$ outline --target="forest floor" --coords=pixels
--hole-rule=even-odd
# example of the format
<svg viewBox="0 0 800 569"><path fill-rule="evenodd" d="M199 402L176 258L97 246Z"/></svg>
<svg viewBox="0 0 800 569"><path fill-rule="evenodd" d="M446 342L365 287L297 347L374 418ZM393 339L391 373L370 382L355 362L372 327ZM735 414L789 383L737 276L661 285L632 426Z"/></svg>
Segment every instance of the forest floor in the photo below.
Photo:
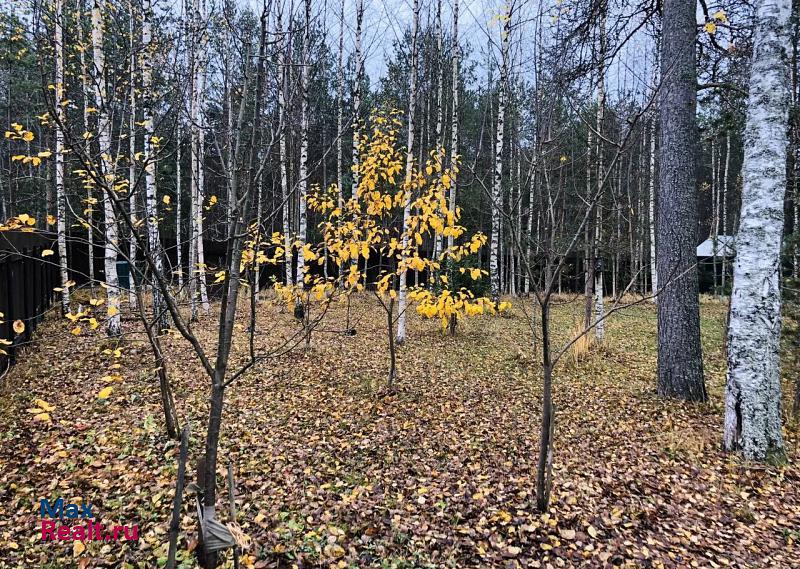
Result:
<svg viewBox="0 0 800 569"><path fill-rule="evenodd" d="M507 316L484 316L462 322L455 337L443 336L438 322L409 317L409 339L398 351L398 392L388 396L383 389L387 367L385 316L372 296L355 300L356 336L340 335L342 307L334 307L310 347L260 363L227 390L219 474L233 461L237 490L238 523L253 542L242 560L243 568L292 567L800 567L800 454L797 424L786 427L789 464L778 468L747 464L720 451L725 363L722 339L725 305L707 301L702 306L703 347L710 404L696 405L660 400L654 392L656 308L638 305L610 317L605 346L593 348L582 361L560 363L555 376L556 425L553 502L548 515L537 514L534 495L541 399L539 359L531 355L532 332L520 299ZM100 329L73 337L68 322L51 318L37 332L38 339L0 384L0 567L155 567L164 564L178 448L163 435L158 389L144 337L128 335L116 355ZM42 542L40 536L39 499L92 502L95 516L105 524L139 524L138 542ZM166 344L180 417L192 426L189 474L193 480L208 403L208 382L186 342L169 337ZM259 310L257 346L275 345L298 330L292 317L266 301ZM179 548L180 567L193 567L196 529L193 501L186 499ZM578 298L554 309L556 341L567 339L582 307ZM54 407L50 423L35 421L30 409L38 397ZM202 341L213 346L214 315L202 319ZM107 399L98 399L98 393L110 384L115 389ZM234 359L243 359L246 346L239 342ZM127 330L138 331L138 322L128 321Z"/></svg>

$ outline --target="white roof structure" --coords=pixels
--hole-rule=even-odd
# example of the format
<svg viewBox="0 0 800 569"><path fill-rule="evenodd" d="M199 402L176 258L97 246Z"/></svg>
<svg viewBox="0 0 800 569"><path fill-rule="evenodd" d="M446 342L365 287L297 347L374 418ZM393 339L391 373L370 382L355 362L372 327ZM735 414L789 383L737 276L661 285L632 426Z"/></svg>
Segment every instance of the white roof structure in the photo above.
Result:
<svg viewBox="0 0 800 569"><path fill-rule="evenodd" d="M731 257L735 255L735 240L734 236L721 235L717 236L716 251L714 249L714 243L711 237L697 246L696 257Z"/></svg>

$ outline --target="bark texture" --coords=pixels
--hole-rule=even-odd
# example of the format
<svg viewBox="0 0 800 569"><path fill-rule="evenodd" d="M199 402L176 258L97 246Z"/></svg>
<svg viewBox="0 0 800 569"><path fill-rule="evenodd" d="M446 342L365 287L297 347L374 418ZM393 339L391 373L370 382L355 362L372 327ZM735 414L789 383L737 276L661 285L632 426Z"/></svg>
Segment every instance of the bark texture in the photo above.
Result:
<svg viewBox="0 0 800 569"><path fill-rule="evenodd" d="M728 342L728 374L725 399L725 426L723 443L726 450L740 450L747 459L772 460L784 456L781 426L781 399L779 357L781 319L780 256L786 183L787 126L789 102L789 68L785 57L789 42L788 28L791 6L790 0L766 0L757 6L755 41L750 80L744 146L742 205L736 247Z"/></svg>
<svg viewBox="0 0 800 569"><path fill-rule="evenodd" d="M659 172L659 198L657 206L657 238L656 243L658 282L662 288L658 304L658 393L663 396L674 397L690 401L705 401L707 396L704 384L699 319L698 278L696 265L697 223L695 154L696 128L695 0L664 0L661 60L663 80L658 102L660 119Z"/></svg>

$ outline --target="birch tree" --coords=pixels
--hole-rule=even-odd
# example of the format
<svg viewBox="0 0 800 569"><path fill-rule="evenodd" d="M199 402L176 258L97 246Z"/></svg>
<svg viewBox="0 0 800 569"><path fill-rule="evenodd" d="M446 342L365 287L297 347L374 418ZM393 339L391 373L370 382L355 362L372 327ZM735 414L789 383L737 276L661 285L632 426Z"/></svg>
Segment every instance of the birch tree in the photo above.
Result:
<svg viewBox="0 0 800 569"><path fill-rule="evenodd" d="M64 181L64 135L62 129L57 126L55 130L55 168L57 236L61 285L61 292L62 314L70 312L70 295L67 283L69 279L66 234L66 199ZM63 29L63 0L56 0L55 7L55 46L55 96L54 107L58 115L59 123L64 124L63 102L65 89L64 78Z"/></svg>
<svg viewBox="0 0 800 569"><path fill-rule="evenodd" d="M459 0L453 0L453 13L451 54L452 74L451 82L452 86L451 132L450 166L452 178L448 196L449 212L454 215L456 211L457 186L458 170L457 164L458 158L459 126L459 75L460 77L458 24L459 16ZM453 236L449 234L447 245L450 250L453 246Z"/></svg>
<svg viewBox="0 0 800 569"><path fill-rule="evenodd" d="M152 71L152 61L155 56L152 34L153 11L151 0L143 0L142 39L143 56L141 62L143 105L145 181L145 208L148 246L155 263L155 270L163 277L163 253L160 236L157 203L156 174L156 155L158 144L158 139L155 135L154 125ZM153 287L153 309L158 331L168 328L167 314L161 292L158 287Z"/></svg>
<svg viewBox="0 0 800 569"><path fill-rule="evenodd" d="M205 140L204 127L204 111L205 93L207 32L205 28L205 0L193 0L191 20L192 32L192 66L190 112L191 133L190 224L190 293L193 318L196 318L198 299L204 311L207 315L210 310L206 283L203 241L203 215L204 155Z"/></svg>
<svg viewBox="0 0 800 569"><path fill-rule="evenodd" d="M294 282L292 267L293 260L291 235L290 230L289 201L290 197L288 173L288 137L287 126L288 84L289 47L288 36L283 27L282 14L282 8L280 5L276 11L276 33L278 37L279 53L278 117L279 137L279 159L282 207L282 222L284 241L284 260L285 282L286 286L291 286Z"/></svg>
<svg viewBox="0 0 800 569"><path fill-rule="evenodd" d="M99 108L97 123L99 150L99 158L98 169L100 176L107 180L114 179L114 164L111 157L111 140L112 118L110 113L105 74L105 67L103 11L105 7L105 0L93 0L91 19L92 24L93 80L95 91L95 100ZM108 303L107 332L109 336L116 337L121 335L121 325L119 293L119 284L116 265L118 253L118 231L116 215L110 193L114 191L112 185L103 193L104 229L105 244L104 259L105 281Z"/></svg>
<svg viewBox="0 0 800 569"><path fill-rule="evenodd" d="M128 31L130 44L129 62L128 95L130 108L129 112L128 135L129 139L128 210L134 219L137 214L136 199L138 193L136 187L136 133L137 105L136 56L137 50L135 28L135 22L138 16L135 11L133 2L129 2L129 27ZM130 266L130 271L128 295L130 305L135 306L136 298L134 273L136 265L137 251L137 242L133 232L129 232L128 255Z"/></svg>
<svg viewBox="0 0 800 569"><path fill-rule="evenodd" d="M599 21L599 46L597 88L597 114L596 118L597 142L596 166L597 170L597 185L601 185L605 176L604 167L603 125L606 102L605 77L605 64L607 37L606 32L606 7L602 5ZM605 332L604 284L604 272L601 265L594 270L595 310L595 339L600 343L604 342ZM595 258L601 258L599 249L603 236L603 212L602 201L596 206L595 239Z"/></svg>
<svg viewBox="0 0 800 569"><path fill-rule="evenodd" d="M409 223L411 216L411 207L413 196L413 177L415 125L415 114L417 91L417 58L419 22L419 0L414 0L413 7L412 39L410 65L410 79L408 117L408 128L405 170L403 223L402 244L402 256L404 257L408 250L409 230ZM399 275L398 314L396 342L401 345L406 340L407 278L407 271L403 258L401 262L404 266Z"/></svg>
<svg viewBox="0 0 800 569"><path fill-rule="evenodd" d="M789 42L789 23L791 8L790 0L765 0L757 5L755 33L747 109L744 150L742 204L734 267L728 338L728 372L725 396L724 448L729 451L740 450L747 459L781 461L785 457L781 427L780 346L781 314L781 251L786 183L787 126L789 102L789 69L784 51Z"/></svg>
<svg viewBox="0 0 800 569"><path fill-rule="evenodd" d="M358 0L356 6L355 52L354 57L354 81L352 93L352 100L354 120L353 126L352 149L352 165L353 182L351 196L356 195L360 177L359 166L359 146L360 122L361 98L361 86L363 78L364 68L364 58L362 48L362 32L364 9L363 0Z"/></svg>
<svg viewBox="0 0 800 569"><path fill-rule="evenodd" d="M653 302L657 302L658 278L657 264L655 207L656 197L656 140L655 116L653 116L649 122L649 134L650 138L649 149L648 212L648 225L650 249L650 261L651 289Z"/></svg>
<svg viewBox="0 0 800 569"><path fill-rule="evenodd" d="M82 47L79 51L79 58L81 74L81 92L83 100L82 110L83 132L90 132L89 108L91 107L92 95L90 84L90 76L86 61L86 47L84 43L84 0L78 0L78 19L76 30L77 43ZM94 292L95 280L94 231L94 226L92 222L93 205L95 200L92 194L92 184L86 184L87 194L85 202L86 206L84 212L87 218L86 224L88 251L88 274L90 290Z"/></svg>
<svg viewBox="0 0 800 569"><path fill-rule="evenodd" d="M502 162L503 156L506 94L508 74L508 53L510 37L510 28L511 14L510 10L501 15L501 43L500 82L498 90L498 109L496 125L496 133L494 153L494 175L492 188L491 213L490 265L491 297L494 303L498 303L501 290L499 263L500 253L500 240L502 196Z"/></svg>
<svg viewBox="0 0 800 569"><path fill-rule="evenodd" d="M308 189L308 146L309 124L309 55L311 38L310 34L311 20L311 0L305 0L304 5L305 14L302 47L301 76L301 117L300 150L298 190L299 194L298 219L298 246L296 274L295 280L296 284L302 287L304 283L305 266L304 249L307 237L307 201Z"/></svg>

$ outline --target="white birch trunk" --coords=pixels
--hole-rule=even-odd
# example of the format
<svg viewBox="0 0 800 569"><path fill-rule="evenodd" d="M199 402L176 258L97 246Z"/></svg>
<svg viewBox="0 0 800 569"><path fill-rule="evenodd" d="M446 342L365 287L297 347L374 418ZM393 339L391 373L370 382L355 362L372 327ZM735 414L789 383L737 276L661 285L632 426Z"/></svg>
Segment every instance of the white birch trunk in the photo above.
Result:
<svg viewBox="0 0 800 569"><path fill-rule="evenodd" d="M105 58L103 40L103 22L102 11L105 6L104 0L94 0L92 10L92 39L94 72L93 83L95 87L95 100L98 107L98 138L100 155L99 168L100 176L104 177L106 189L103 193L105 248L104 252L105 264L105 282L107 289L107 306L111 314L107 320L107 332L109 336L116 337L121 335L121 323L119 293L119 285L116 266L118 251L118 231L116 215L110 193L114 191L114 169L111 157L111 118L109 114L105 77Z"/></svg>
<svg viewBox="0 0 800 569"><path fill-rule="evenodd" d="M443 32L441 18L441 12L442 4L441 0L437 0L437 7L435 27L436 27L437 50L436 54L437 82L437 120L435 129L436 143L436 153L443 151L443 76ZM441 256L442 241L442 237L437 231L434 236L433 258L437 259ZM446 155L442 155L443 162Z"/></svg>
<svg viewBox="0 0 800 569"><path fill-rule="evenodd" d="M496 126L494 173L492 192L491 215L490 272L492 302L498 303L501 290L501 277L499 264L500 256L500 241L501 221L500 210L502 199L502 164L504 140L505 105L507 82L507 64L510 33L510 13L504 13L503 18L503 24L501 34L501 53L500 80L498 96L498 112Z"/></svg>
<svg viewBox="0 0 800 569"><path fill-rule="evenodd" d="M603 210L601 197L603 190L603 181L605 174L602 132L603 132L604 110L606 98L605 87L605 70L604 59L606 55L606 12L603 8L600 17L600 26L599 35L600 47L598 73L598 94L597 123L596 128L598 133L597 140L597 189L598 201L596 207L595 242L596 257L601 258L599 249L603 236ZM604 270L596 270L594 287L595 291L595 338L597 342L602 343L605 336L604 283Z"/></svg>
<svg viewBox="0 0 800 569"><path fill-rule="evenodd" d="M340 5L340 23L337 66L337 145L337 189L338 206L341 211L343 207L343 133L344 79L343 57L344 51L344 8L345 0L341 0Z"/></svg>
<svg viewBox="0 0 800 569"><path fill-rule="evenodd" d="M203 197L204 175L203 161L205 144L204 127L204 104L206 64L204 51L207 43L204 0L193 0L192 29L192 94L190 114L191 128L191 195L190 230L191 235L190 248L190 290L192 319L196 319L198 300L200 304L207 315L209 310L205 271L203 244Z"/></svg>
<svg viewBox="0 0 800 569"><path fill-rule="evenodd" d="M742 204L734 267L728 342L728 373L725 397L725 419L723 443L726 450L740 450L748 460L782 460L784 455L781 425L781 396L779 358L781 320L780 271L780 253L784 216L783 207L786 184L785 168L787 143L786 129L789 103L789 69L785 57L789 42L789 21L792 3L788 0L765 0L757 5L754 48L751 67L744 149Z"/></svg>
<svg viewBox="0 0 800 569"><path fill-rule="evenodd" d="M156 153L153 142L154 134L154 119L152 93L152 60L154 56L154 47L152 43L152 26L153 12L151 0L143 0L142 39L143 54L141 67L142 77L144 141L145 183L146 190L145 197L145 210L149 252L153 259L156 271L159 277L163 277L163 253L160 236L157 202L156 173ZM168 328L169 322L165 304L160 287L156 285L152 287L154 318L158 321L157 332Z"/></svg>
<svg viewBox="0 0 800 569"><path fill-rule="evenodd" d="M95 277L94 236L93 214L94 208L92 203L93 199L91 186L87 184L86 217L87 240L88 244L88 274L90 290L93 295L96 278ZM86 62L85 49L79 50L81 74L81 89L83 97L83 122L84 132L90 132L90 122L88 109L91 105L92 95L90 87L90 78ZM83 32L84 0L78 0L79 6L79 12L77 29L76 33L78 44L83 46Z"/></svg>
<svg viewBox="0 0 800 569"><path fill-rule="evenodd" d="M655 184L656 176L655 168L656 150L655 115L650 119L650 145L649 168L649 185L648 224L650 248L650 265L652 301L656 304L657 300L658 284L655 227L655 194L656 188Z"/></svg>
<svg viewBox="0 0 800 569"><path fill-rule="evenodd" d="M723 183L721 193L722 221L722 234L728 237L727 226L727 203L730 163L730 147L731 143L730 136L730 130L726 134L726 155L723 178ZM721 282L722 294L725 294L726 283L727 279L727 254L729 250L727 246L723 248ZM726 241L726 246L730 243Z"/></svg>
<svg viewBox="0 0 800 569"><path fill-rule="evenodd" d="M181 180L182 176L181 165L181 157L182 137L180 117L178 117L176 128L176 217L175 225L178 287L179 293L183 293L184 280L183 275L182 234L182 193Z"/></svg>
<svg viewBox="0 0 800 569"><path fill-rule="evenodd" d="M409 234L409 221L411 214L413 167L413 157L415 130L415 112L417 92L417 74L419 11L419 0L413 0L413 20L411 53L410 86L408 116L408 130L405 172L405 179L403 191L405 191L403 218L402 248L401 263L405 265L410 243ZM403 266L399 275L398 316L396 343L401 344L406 340L407 278L407 268Z"/></svg>
<svg viewBox="0 0 800 569"><path fill-rule="evenodd" d="M279 8L277 12L277 32L280 49L278 108L279 120L279 153L281 188L282 206L282 229L284 237L284 258L285 286L291 286L294 282L292 266L293 257L289 210L290 206L290 200L288 172L287 113L288 65L288 59L287 55L288 45L282 23L282 12Z"/></svg>
<svg viewBox="0 0 800 569"><path fill-rule="evenodd" d="M354 57L355 66L353 91L352 95L353 99L353 111L354 115L352 149L352 163L353 182L351 193L352 198L356 196L360 178L359 173L359 162L358 141L360 134L361 85L363 77L364 65L362 47L362 30L364 9L363 0L358 0L356 10L355 56Z"/></svg>
<svg viewBox="0 0 800 569"><path fill-rule="evenodd" d="M451 181L448 198L449 210L452 215L455 215L456 209L457 181L457 167L456 163L458 158L459 128L458 116L459 104L459 41L458 30L459 8L459 0L453 0L453 31L451 51L452 67L452 99L451 122L451 158L450 162L451 172ZM454 237L449 234L447 242L447 247L452 249L454 242Z"/></svg>
<svg viewBox="0 0 800 569"><path fill-rule="evenodd" d="M305 20L302 50L301 75L301 129L299 175L298 185L299 193L298 220L298 239L299 243L296 273L296 282L300 287L304 286L305 267L304 248L307 236L307 213L308 163L309 107L309 71L310 63L309 59L310 43L311 9L311 0L305 0Z"/></svg>
<svg viewBox="0 0 800 569"><path fill-rule="evenodd" d="M128 200L129 213L132 220L136 220L136 197L135 186L136 164L135 151L136 143L136 116L137 112L136 101L136 48L134 26L137 16L134 10L134 2L129 2L130 15L129 20L129 39L130 43L129 66L129 102L130 106L129 119L129 155ZM129 248L128 256L129 260L129 278L128 301L131 307L135 307L137 298L135 290L134 274L137 252L137 243L134 231L130 231Z"/></svg>
<svg viewBox="0 0 800 569"><path fill-rule="evenodd" d="M70 297L69 288L65 285L69 279L66 237L66 200L64 184L64 134L61 127L64 123L64 115L62 103L65 89L64 82L63 35L63 0L55 0L55 108L61 124L56 126L55 133L55 171L57 227L57 237L61 286L62 313L66 315L70 310Z"/></svg>

